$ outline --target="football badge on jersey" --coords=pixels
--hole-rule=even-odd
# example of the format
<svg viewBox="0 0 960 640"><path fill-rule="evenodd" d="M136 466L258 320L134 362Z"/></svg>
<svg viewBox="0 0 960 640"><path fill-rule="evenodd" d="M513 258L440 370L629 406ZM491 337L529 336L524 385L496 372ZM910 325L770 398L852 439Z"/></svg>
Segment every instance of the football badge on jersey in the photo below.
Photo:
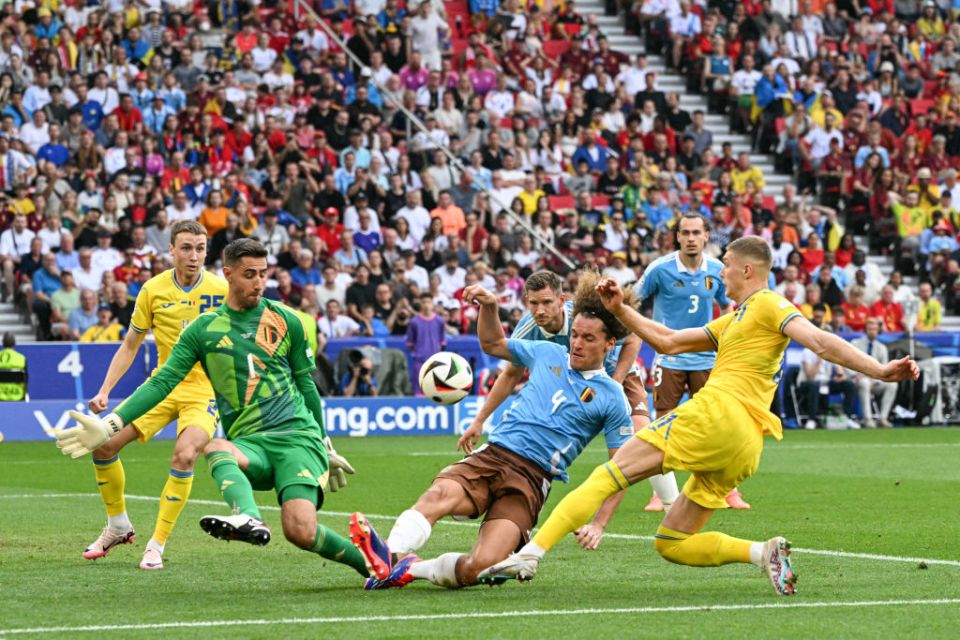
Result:
<svg viewBox="0 0 960 640"><path fill-rule="evenodd" d="M713 286L713 279L710 275L705 278L705 286L707 290L711 290Z"/></svg>
<svg viewBox="0 0 960 640"><path fill-rule="evenodd" d="M676 280L673 286L676 288L685 286L683 281L678 279L679 280Z"/></svg>
<svg viewBox="0 0 960 640"><path fill-rule="evenodd" d="M580 398L583 403L590 403L594 399L596 394L591 388L588 387L581 393Z"/></svg>

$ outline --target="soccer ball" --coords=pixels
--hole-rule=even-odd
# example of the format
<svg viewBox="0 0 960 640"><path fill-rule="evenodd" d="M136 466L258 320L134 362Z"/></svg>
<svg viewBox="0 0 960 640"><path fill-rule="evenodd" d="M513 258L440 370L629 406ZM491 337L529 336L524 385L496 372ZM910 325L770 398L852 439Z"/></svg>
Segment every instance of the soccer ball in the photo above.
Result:
<svg viewBox="0 0 960 640"><path fill-rule="evenodd" d="M419 381L420 387L425 396L437 403L445 405L455 404L468 395L472 388L474 381L472 369L467 361L460 355L450 352L439 352L427 359L422 366L419 373Z"/></svg>

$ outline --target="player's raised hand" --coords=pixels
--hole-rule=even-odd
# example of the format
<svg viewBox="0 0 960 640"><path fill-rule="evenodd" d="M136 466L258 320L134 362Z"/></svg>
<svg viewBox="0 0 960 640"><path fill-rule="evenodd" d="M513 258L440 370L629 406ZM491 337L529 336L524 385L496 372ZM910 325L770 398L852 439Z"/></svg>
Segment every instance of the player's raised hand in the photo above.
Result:
<svg viewBox="0 0 960 640"><path fill-rule="evenodd" d="M908 379L918 380L920 372L917 364L909 355L899 359L891 361L883 366L883 374L876 379L886 382L897 382Z"/></svg>
<svg viewBox="0 0 960 640"><path fill-rule="evenodd" d="M467 430L466 429L457 442L457 449L462 450L464 454L469 455L473 450L482 434L483 427L482 423L475 421Z"/></svg>
<svg viewBox="0 0 960 640"><path fill-rule="evenodd" d="M75 459L91 453L106 442L123 428L123 421L114 413L109 414L103 419L71 410L69 416L78 422L73 428L55 431L56 444L64 455L69 455Z"/></svg>
<svg viewBox="0 0 960 640"><path fill-rule="evenodd" d="M99 393L88 401L88 408L93 412L98 414L106 410L108 406L108 394L104 393Z"/></svg>
<svg viewBox="0 0 960 640"><path fill-rule="evenodd" d="M574 531L578 543L584 550L593 550L597 549L602 539L604 533L604 529L597 525L591 523L582 526Z"/></svg>
<svg viewBox="0 0 960 640"><path fill-rule="evenodd" d="M609 311L613 312L623 305L624 294L619 284L612 278L607 277L600 280L596 286L596 291L600 297L603 304Z"/></svg>
<svg viewBox="0 0 960 640"><path fill-rule="evenodd" d="M465 288L462 296L463 302L468 304L489 305L494 305L498 304L498 298L491 292L480 285L472 285Z"/></svg>
<svg viewBox="0 0 960 640"><path fill-rule="evenodd" d="M323 442L328 454L328 458L330 466L329 471L328 487L331 492L336 492L347 486L346 474L355 474L355 470L346 458L336 452L328 435Z"/></svg>

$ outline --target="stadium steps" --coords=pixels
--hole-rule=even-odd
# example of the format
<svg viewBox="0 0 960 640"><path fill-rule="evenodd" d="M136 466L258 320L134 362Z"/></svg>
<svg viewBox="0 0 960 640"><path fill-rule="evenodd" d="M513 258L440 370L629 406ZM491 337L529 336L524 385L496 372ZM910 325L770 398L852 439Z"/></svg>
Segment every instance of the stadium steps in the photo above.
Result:
<svg viewBox="0 0 960 640"><path fill-rule="evenodd" d="M35 333L30 324L24 321L20 313L18 313L12 303L0 303L0 335L9 332L13 333L16 339L18 344L28 342L35 342Z"/></svg>
<svg viewBox="0 0 960 640"><path fill-rule="evenodd" d="M730 132L727 117L717 114L709 114L706 98L698 94L690 94L686 92L686 77L667 70L664 58L656 55L647 55L647 68L657 73L657 88L666 93L675 92L679 94L681 107L689 111L700 109L706 114L705 125L714 135L714 143L719 154L719 146L724 142L731 142L735 154L746 152L751 154L751 163L763 171L766 183L762 191L764 195L773 196L779 200L784 185L792 182L792 176L775 173L772 155L752 154L752 141L750 136ZM645 48L639 37L626 34L621 15L609 16L605 14L605 3L601 0L582 0L577 3L578 11L583 15L595 15L602 32L607 36L610 47L629 55L645 53Z"/></svg>

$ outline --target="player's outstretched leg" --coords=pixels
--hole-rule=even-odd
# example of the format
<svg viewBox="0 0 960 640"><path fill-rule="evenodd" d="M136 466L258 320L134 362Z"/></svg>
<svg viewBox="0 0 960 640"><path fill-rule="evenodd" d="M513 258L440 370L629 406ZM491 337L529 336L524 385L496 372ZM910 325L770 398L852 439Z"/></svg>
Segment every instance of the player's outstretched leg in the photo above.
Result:
<svg viewBox="0 0 960 640"><path fill-rule="evenodd" d="M394 559L389 547L362 513L356 512L351 515L349 522L349 529L351 541L364 557L366 565L372 575L381 580L385 580L390 574L394 563Z"/></svg>
<svg viewBox="0 0 960 640"><path fill-rule="evenodd" d="M118 452L127 444L137 438L137 431L129 424L119 433L93 452L94 471L98 487L108 518L108 524L101 532L97 539L84 550L83 557L87 559L97 559L105 556L116 546L134 542L135 532L126 512L124 495L125 487L125 472Z"/></svg>
<svg viewBox="0 0 960 640"><path fill-rule="evenodd" d="M262 521L260 511L255 501L252 487L248 478L241 469L238 457L243 455L230 443L224 440L216 439L207 445L205 452L209 469L227 504L234 510L235 514L227 516L214 515L201 517L200 525L207 533L216 538L224 540L238 540L261 546L270 542L270 530Z"/></svg>
<svg viewBox="0 0 960 640"><path fill-rule="evenodd" d="M172 456L170 472L160 497L160 505L154 532L145 549L140 568L147 570L158 570L163 568L163 555L165 544L175 525L191 493L194 475L194 467L196 458L210 439L206 431L198 427L188 426L180 432Z"/></svg>
<svg viewBox="0 0 960 640"><path fill-rule="evenodd" d="M791 595L796 593L797 576L790 561L790 543L782 537L776 537L766 542L756 542L735 538L719 532L699 532L711 517L713 510L699 505L683 494L657 531L655 538L655 547L662 557L673 563L699 567L716 566L734 563L751 563L761 568L779 595Z"/></svg>
<svg viewBox="0 0 960 640"><path fill-rule="evenodd" d="M281 517L284 534L288 541L298 547L352 568L364 578L368 578L370 574L363 556L350 541L317 522L318 487L305 484L293 484L280 491Z"/></svg>

